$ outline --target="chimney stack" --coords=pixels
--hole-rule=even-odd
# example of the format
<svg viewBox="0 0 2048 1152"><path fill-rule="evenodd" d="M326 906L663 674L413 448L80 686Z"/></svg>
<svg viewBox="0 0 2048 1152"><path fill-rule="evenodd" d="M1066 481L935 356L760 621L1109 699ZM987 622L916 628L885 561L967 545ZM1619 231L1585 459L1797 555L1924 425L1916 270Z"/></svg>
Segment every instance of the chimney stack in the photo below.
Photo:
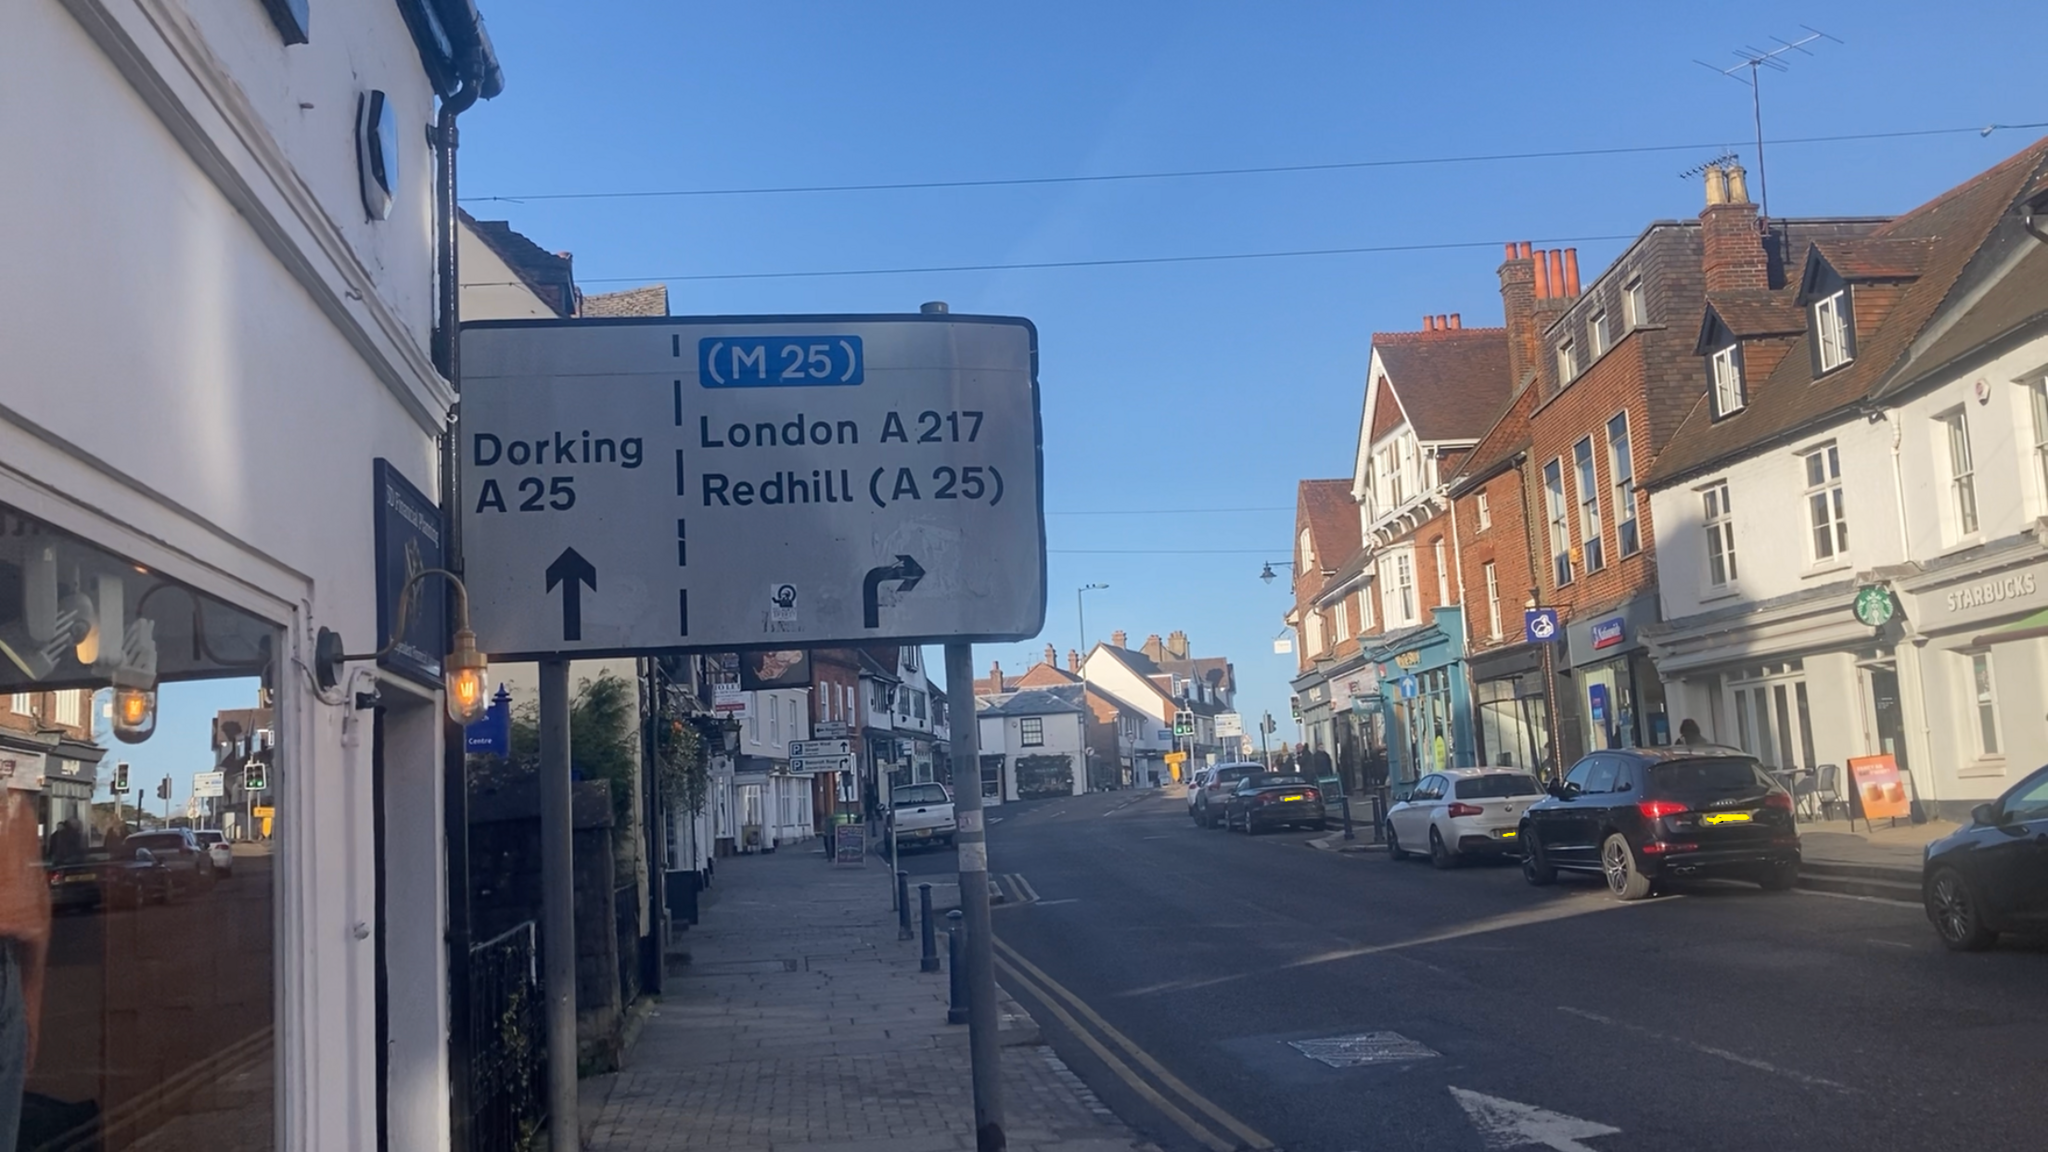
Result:
<svg viewBox="0 0 2048 1152"><path fill-rule="evenodd" d="M1580 293L1580 286L1578 262L1575 248L1564 249L1565 275L1564 295L1568 297L1577 297Z"/></svg>
<svg viewBox="0 0 2048 1152"><path fill-rule="evenodd" d="M1077 649L1070 649L1068 655L1068 672L1077 674L1081 672L1082 658Z"/></svg>
<svg viewBox="0 0 2048 1152"><path fill-rule="evenodd" d="M990 683L992 693L1002 693L1005 689L1004 676L999 662L992 660L990 670Z"/></svg>
<svg viewBox="0 0 2048 1152"><path fill-rule="evenodd" d="M1551 294L1547 257L1548 252L1538 251L1533 254L1533 299L1537 301L1548 299Z"/></svg>
<svg viewBox="0 0 2048 1152"><path fill-rule="evenodd" d="M1462 326L1460 313L1451 313L1449 316L1449 327L1453 330L1459 330Z"/></svg>
<svg viewBox="0 0 2048 1152"><path fill-rule="evenodd" d="M1127 633L1123 630L1119 629L1112 632L1111 642L1114 647L1121 648L1127 647Z"/></svg>
<svg viewBox="0 0 2048 1152"><path fill-rule="evenodd" d="M1435 331L1435 326L1434 317L1425 313L1424 320L1424 331Z"/></svg>
<svg viewBox="0 0 2048 1152"><path fill-rule="evenodd" d="M1044 649L1043 658L1043 662L1047 665L1057 667L1057 652L1055 647L1051 644L1047 644Z"/></svg>
<svg viewBox="0 0 2048 1152"><path fill-rule="evenodd" d="M1546 298L1553 298L1566 296L1563 263L1563 253L1559 250L1549 250L1546 254L1548 263L1548 279L1549 291Z"/></svg>
<svg viewBox="0 0 2048 1152"><path fill-rule="evenodd" d="M1537 328L1535 322L1536 294L1535 283L1539 261L1533 260L1529 243L1509 244L1507 255L1498 272L1508 339L1508 349L1511 387L1518 388L1529 368L1535 364Z"/></svg>
<svg viewBox="0 0 2048 1152"><path fill-rule="evenodd" d="M1769 289L1768 257L1763 245L1757 206L1748 199L1745 174L1738 164L1731 163L1724 169L1718 166L1707 169L1707 202L1701 214L1702 262L1706 290L1709 294L1731 291Z"/></svg>

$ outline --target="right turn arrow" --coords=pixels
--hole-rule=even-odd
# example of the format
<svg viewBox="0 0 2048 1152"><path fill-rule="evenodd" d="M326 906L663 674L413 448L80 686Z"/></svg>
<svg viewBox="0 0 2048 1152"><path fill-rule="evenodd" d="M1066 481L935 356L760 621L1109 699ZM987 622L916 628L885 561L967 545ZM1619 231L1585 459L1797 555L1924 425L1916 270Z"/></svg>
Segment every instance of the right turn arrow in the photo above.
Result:
<svg viewBox="0 0 2048 1152"><path fill-rule="evenodd" d="M898 554L894 565L879 567L869 570L865 577L863 591L864 626L869 629L879 628L879 609L878 596L880 585L888 581L898 581L898 593L910 592L926 573L914 558L908 555Z"/></svg>

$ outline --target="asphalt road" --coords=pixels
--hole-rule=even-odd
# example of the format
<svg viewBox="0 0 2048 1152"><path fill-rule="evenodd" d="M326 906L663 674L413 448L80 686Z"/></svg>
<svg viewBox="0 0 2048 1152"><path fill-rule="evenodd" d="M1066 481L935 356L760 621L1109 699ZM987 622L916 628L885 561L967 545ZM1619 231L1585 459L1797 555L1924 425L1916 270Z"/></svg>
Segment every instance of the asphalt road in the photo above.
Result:
<svg viewBox="0 0 2048 1152"><path fill-rule="evenodd" d="M1195 829L1178 794L1113 793L1003 807L991 834L991 869L1024 898L996 910L999 979L1031 1009L1056 1049L1121 1116L1169 1151L1256 1148L1327 1152L1373 1149L1999 1149L2043 1146L2038 1099L2048 1059L2048 948L2027 943L1967 957L1942 950L1917 906L1708 883L1638 904L1619 905L1593 880L1534 890L1511 865L1438 872L1424 862L1315 850L1304 833L1241 834ZM1387 1033L1349 1045L1308 1046L1343 1062L1345 1052L1369 1061L1331 1067L1293 1044Z"/></svg>

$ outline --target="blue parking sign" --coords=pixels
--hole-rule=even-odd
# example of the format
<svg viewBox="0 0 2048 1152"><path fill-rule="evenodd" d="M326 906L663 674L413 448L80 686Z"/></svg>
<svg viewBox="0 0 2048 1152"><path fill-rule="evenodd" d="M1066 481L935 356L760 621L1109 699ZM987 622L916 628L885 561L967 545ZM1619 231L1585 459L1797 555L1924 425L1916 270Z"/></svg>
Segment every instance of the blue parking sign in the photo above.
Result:
<svg viewBox="0 0 2048 1152"><path fill-rule="evenodd" d="M1525 609L1525 640L1530 643L1552 643L1559 637L1561 629L1557 610L1552 608Z"/></svg>

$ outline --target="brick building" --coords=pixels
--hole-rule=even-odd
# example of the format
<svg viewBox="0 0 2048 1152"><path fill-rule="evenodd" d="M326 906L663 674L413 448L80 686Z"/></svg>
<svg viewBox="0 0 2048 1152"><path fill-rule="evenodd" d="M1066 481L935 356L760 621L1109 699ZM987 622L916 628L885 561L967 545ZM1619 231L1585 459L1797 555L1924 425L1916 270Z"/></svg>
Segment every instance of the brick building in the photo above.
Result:
<svg viewBox="0 0 2048 1152"><path fill-rule="evenodd" d="M44 839L65 820L76 820L88 843L97 844L107 831L94 822L91 806L95 798L98 764L105 751L92 741L92 692L84 689L16 691L0 696L0 763L7 777L36 780L38 814Z"/></svg>

